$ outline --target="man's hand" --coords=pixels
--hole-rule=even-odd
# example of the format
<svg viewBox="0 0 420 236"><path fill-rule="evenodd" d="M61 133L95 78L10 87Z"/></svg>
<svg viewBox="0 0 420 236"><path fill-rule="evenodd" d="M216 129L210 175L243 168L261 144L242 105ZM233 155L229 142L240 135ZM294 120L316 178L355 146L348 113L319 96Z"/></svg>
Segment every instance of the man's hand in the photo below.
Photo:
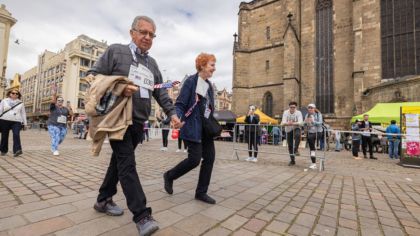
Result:
<svg viewBox="0 0 420 236"><path fill-rule="evenodd" d="M185 123L186 122L182 122L181 124L181 122L177 115L175 114L171 116L171 122L174 128L176 129L180 129Z"/></svg>
<svg viewBox="0 0 420 236"><path fill-rule="evenodd" d="M132 94L139 90L139 87L134 85L128 84L130 85L127 85L123 92L123 95L127 97L134 95Z"/></svg>

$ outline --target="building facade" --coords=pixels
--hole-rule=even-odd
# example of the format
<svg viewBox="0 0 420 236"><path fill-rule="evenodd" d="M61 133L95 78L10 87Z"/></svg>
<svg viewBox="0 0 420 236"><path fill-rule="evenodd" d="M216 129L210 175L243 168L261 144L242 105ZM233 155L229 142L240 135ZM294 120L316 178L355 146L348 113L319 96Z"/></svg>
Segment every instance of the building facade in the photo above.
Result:
<svg viewBox="0 0 420 236"><path fill-rule="evenodd" d="M267 114L273 117L281 117L283 110L287 109L289 101L297 101L300 107L314 102L329 122L336 126L345 126L352 115L365 112L378 102L403 101L420 101L420 74L420 1L412 0L342 0L338 1L326 0L255 0L250 2L242 2L239 7L238 20L238 35L234 34L233 65L233 111L237 114L245 114L250 104L257 105Z"/></svg>
<svg viewBox="0 0 420 236"><path fill-rule="evenodd" d="M108 46L106 43L95 40L85 35L81 35L65 45L64 49L57 53L52 52L45 50L38 58L38 62L36 66L23 73L21 80L21 91L29 121L45 121L49 113L49 108L51 101L53 90L57 90L57 94L62 97L69 103L75 113L84 114L84 96L89 84L84 78L89 69L103 53Z"/></svg>
<svg viewBox="0 0 420 236"><path fill-rule="evenodd" d="M5 91L7 84L6 76L7 60L8 51L10 34L10 31L11 27L18 21L14 18L13 18L11 13L7 11L5 5L1 3L0 8L0 99L3 99L5 96Z"/></svg>
<svg viewBox="0 0 420 236"><path fill-rule="evenodd" d="M230 93L224 88L223 90L219 91L214 91L215 97L215 109L216 111L223 110L231 110L232 104L232 93Z"/></svg>

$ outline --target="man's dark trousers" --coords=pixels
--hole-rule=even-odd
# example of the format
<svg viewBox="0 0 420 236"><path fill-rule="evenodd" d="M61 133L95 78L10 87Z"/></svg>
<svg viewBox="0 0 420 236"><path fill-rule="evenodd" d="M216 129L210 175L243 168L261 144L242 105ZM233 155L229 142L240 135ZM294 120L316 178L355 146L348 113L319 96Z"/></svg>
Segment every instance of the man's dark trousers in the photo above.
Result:
<svg viewBox="0 0 420 236"><path fill-rule="evenodd" d="M184 139L188 149L188 157L182 161L173 168L167 172L168 179L175 180L187 173L199 165L201 161L201 158L203 158L200 169L199 176L198 184L196 190L196 195L204 194L207 193L208 187L209 186L215 157L215 151L214 142L213 138L203 138L201 143L193 142Z"/></svg>
<svg viewBox="0 0 420 236"><path fill-rule="evenodd" d="M253 157L257 158L258 152L258 137L256 132L250 132L248 138L248 143L249 157Z"/></svg>
<svg viewBox="0 0 420 236"><path fill-rule="evenodd" d="M286 133L286 137L288 145L289 154L291 155L295 155L297 152L299 147L300 141L300 129L296 128L296 129Z"/></svg>
<svg viewBox="0 0 420 236"><path fill-rule="evenodd" d="M369 151L370 157L373 157L373 146L371 136L363 136L362 134L362 149L364 157L366 157L367 149L366 151L367 146L369 147Z"/></svg>
<svg viewBox="0 0 420 236"><path fill-rule="evenodd" d="M143 128L141 124L133 124L128 127L123 139L120 141L110 140L110 144L113 151L110 163L102 185L99 190L97 201L101 202L111 197L117 193L117 184L120 180L123 192L126 198L128 208L133 214L133 221L137 222L146 216L151 214L151 208L146 207L146 198L141 185L137 172L134 152L137 145L143 136L142 132Z"/></svg>

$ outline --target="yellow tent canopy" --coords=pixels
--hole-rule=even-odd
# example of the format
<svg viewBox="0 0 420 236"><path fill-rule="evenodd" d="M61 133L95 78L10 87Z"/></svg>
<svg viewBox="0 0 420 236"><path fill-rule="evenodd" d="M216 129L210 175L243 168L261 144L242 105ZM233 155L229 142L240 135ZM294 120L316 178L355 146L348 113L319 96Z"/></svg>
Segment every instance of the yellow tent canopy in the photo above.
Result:
<svg viewBox="0 0 420 236"><path fill-rule="evenodd" d="M265 114L259 109L258 109L254 112L259 115L260 119L260 123L269 124L278 124L278 120L272 118ZM245 123L245 117L247 116L243 115L245 116L238 117L236 120L237 123Z"/></svg>

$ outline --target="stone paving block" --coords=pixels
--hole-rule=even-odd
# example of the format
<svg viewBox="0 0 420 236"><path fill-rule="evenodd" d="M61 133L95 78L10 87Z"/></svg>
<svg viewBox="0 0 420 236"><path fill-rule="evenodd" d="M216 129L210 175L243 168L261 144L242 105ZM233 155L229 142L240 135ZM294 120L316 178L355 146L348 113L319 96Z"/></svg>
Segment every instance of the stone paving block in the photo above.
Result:
<svg viewBox="0 0 420 236"><path fill-rule="evenodd" d="M67 214L65 216L77 224L85 222L91 220L101 217L105 216L104 215L103 213L99 213L97 212L92 208L90 209L84 209L83 211L79 211ZM125 213L127 213L126 211Z"/></svg>
<svg viewBox="0 0 420 236"><path fill-rule="evenodd" d="M275 219L276 219L283 222L288 223L290 224L294 219L296 216L297 215L290 213L286 212L282 212L276 216Z"/></svg>
<svg viewBox="0 0 420 236"><path fill-rule="evenodd" d="M52 233L56 231L64 229L73 225L74 223L70 220L65 217L55 217L57 218L53 218L24 226L13 229L10 233L11 235L20 236L38 236L47 234Z"/></svg>
<svg viewBox="0 0 420 236"><path fill-rule="evenodd" d="M261 220L253 218L253 219L250 220L242 227L248 230L256 233L260 231L267 223L266 221Z"/></svg>
<svg viewBox="0 0 420 236"><path fill-rule="evenodd" d="M195 214L209 207L209 205L203 205L206 203L201 203L198 201L193 201L178 205L170 209L174 212L184 216L190 216Z"/></svg>
<svg viewBox="0 0 420 236"><path fill-rule="evenodd" d="M247 222L248 220L248 219L239 215L234 215L227 219L226 221L222 222L222 226L228 229L233 231L237 229Z"/></svg>
<svg viewBox="0 0 420 236"><path fill-rule="evenodd" d="M304 213L300 213L297 217L294 223L305 226L309 228L313 228L312 227L316 219L316 216Z"/></svg>
<svg viewBox="0 0 420 236"><path fill-rule="evenodd" d="M202 235L205 236L227 236L231 234L233 232L225 228L221 227L216 227L218 228L215 228L204 234Z"/></svg>
<svg viewBox="0 0 420 236"><path fill-rule="evenodd" d="M65 205L60 205L43 209L38 210L27 213L24 214L25 218L29 220L31 222L35 222L40 221L59 216L74 212L78 209L77 208L69 204L63 204Z"/></svg>
<svg viewBox="0 0 420 236"><path fill-rule="evenodd" d="M241 200L234 198L229 198L219 203L217 204L219 204L226 207L236 210L242 209L244 206L248 204L248 202L246 201Z"/></svg>
<svg viewBox="0 0 420 236"><path fill-rule="evenodd" d="M264 230L261 234L261 236L277 236L281 234L277 234L269 231Z"/></svg>
<svg viewBox="0 0 420 236"><path fill-rule="evenodd" d="M253 217L257 212L257 211L246 208L244 208L242 209L238 211L237 210L237 214L246 218L253 218Z"/></svg>
<svg viewBox="0 0 420 236"><path fill-rule="evenodd" d="M16 216L12 216L0 219L0 231L3 231L25 225L27 224L27 222L23 217L19 215L14 215Z"/></svg>
<svg viewBox="0 0 420 236"><path fill-rule="evenodd" d="M290 225L286 223L279 221L275 220L271 222L265 229L273 232L280 233L286 232L287 229Z"/></svg>
<svg viewBox="0 0 420 236"><path fill-rule="evenodd" d="M137 236L138 234L137 228L136 228L135 224L131 222L131 223L121 226L121 227L110 230L100 235L103 236L112 236L119 235L124 236L133 235Z"/></svg>
<svg viewBox="0 0 420 236"><path fill-rule="evenodd" d="M298 236L309 235L311 228L306 227L301 225L295 224L291 224L293 225L289 228L288 233Z"/></svg>
<svg viewBox="0 0 420 236"><path fill-rule="evenodd" d="M335 218L327 216L321 215L318 221L319 224L332 227L336 227L337 223L337 218Z"/></svg>
<svg viewBox="0 0 420 236"><path fill-rule="evenodd" d="M154 235L155 236L187 236L191 235L186 232L181 230L174 227L169 227L167 228L158 230ZM138 235L138 233L134 234L131 235ZM110 234L109 236L111 236Z"/></svg>
<svg viewBox="0 0 420 236"><path fill-rule="evenodd" d="M324 225L318 224L314 227L313 235L322 236L334 236L336 231L335 227L329 227Z"/></svg>
<svg viewBox="0 0 420 236"><path fill-rule="evenodd" d="M201 214L196 214L191 216L190 216L174 224L175 227L179 229L187 232L193 235L199 235L203 233L212 227L217 224L217 221L209 217L205 216Z"/></svg>
<svg viewBox="0 0 420 236"><path fill-rule="evenodd" d="M355 230L357 230L358 226L358 225L357 221L345 219L346 218L339 218L339 226L346 227L344 228L349 228Z"/></svg>
<svg viewBox="0 0 420 236"><path fill-rule="evenodd" d="M149 201L148 204L153 210L153 212L160 212L168 209L172 207L176 206L176 204L170 201L162 199L160 199L156 201ZM147 197L149 196L147 195L146 195Z"/></svg>
<svg viewBox="0 0 420 236"><path fill-rule="evenodd" d="M416 228L405 226L404 227L405 231L410 235L418 235L420 230L420 228Z"/></svg>
<svg viewBox="0 0 420 236"><path fill-rule="evenodd" d="M398 227L398 228L386 226L382 226L383 231L385 236L403 236L405 235L403 231Z"/></svg>
<svg viewBox="0 0 420 236"><path fill-rule="evenodd" d="M247 230L245 229L241 229L237 231L232 234L232 236L255 236L255 233Z"/></svg>
<svg viewBox="0 0 420 236"><path fill-rule="evenodd" d="M358 235L358 231L346 228L340 227L338 229L337 236L356 236ZM363 233L362 235L364 235Z"/></svg>
<svg viewBox="0 0 420 236"><path fill-rule="evenodd" d="M73 236L75 235L80 236L95 236L117 228L119 225L115 222L109 217L104 216L100 218L85 222L65 229L60 231L55 232L55 236Z"/></svg>
<svg viewBox="0 0 420 236"><path fill-rule="evenodd" d="M210 207L200 212L200 213L204 215L212 218L216 220L221 221L227 218L235 213L235 212L233 209L217 205Z"/></svg>
<svg viewBox="0 0 420 236"><path fill-rule="evenodd" d="M275 216L275 214L274 213L263 209L264 210L259 211L255 216L255 218L260 219L267 222L271 221Z"/></svg>

